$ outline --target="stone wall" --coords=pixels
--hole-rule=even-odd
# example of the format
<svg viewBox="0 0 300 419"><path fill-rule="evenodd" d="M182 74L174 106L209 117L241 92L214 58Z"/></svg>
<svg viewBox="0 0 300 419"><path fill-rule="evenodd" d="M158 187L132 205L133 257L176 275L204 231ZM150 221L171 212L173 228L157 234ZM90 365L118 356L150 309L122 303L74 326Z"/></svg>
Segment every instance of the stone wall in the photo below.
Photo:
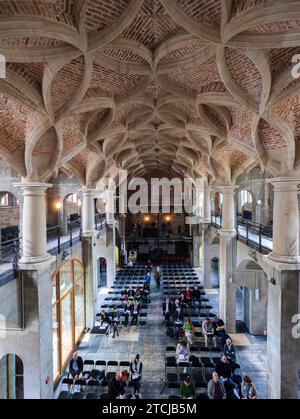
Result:
<svg viewBox="0 0 300 419"><path fill-rule="evenodd" d="M0 205L0 224L1 228L11 227L16 226L20 224L20 208L19 206L13 207L1 207Z"/></svg>
<svg viewBox="0 0 300 419"><path fill-rule="evenodd" d="M259 200L262 201L262 205L256 205L255 212L256 212L256 216L254 221L258 222L265 223L265 219L264 208L266 204L265 199L265 175L261 172L260 168L256 167L248 173L244 173L238 177L236 184L239 186L239 190L246 190L251 191L256 202ZM270 187L269 202L267 203L270 208L271 219L272 219L273 197L273 190L271 185Z"/></svg>

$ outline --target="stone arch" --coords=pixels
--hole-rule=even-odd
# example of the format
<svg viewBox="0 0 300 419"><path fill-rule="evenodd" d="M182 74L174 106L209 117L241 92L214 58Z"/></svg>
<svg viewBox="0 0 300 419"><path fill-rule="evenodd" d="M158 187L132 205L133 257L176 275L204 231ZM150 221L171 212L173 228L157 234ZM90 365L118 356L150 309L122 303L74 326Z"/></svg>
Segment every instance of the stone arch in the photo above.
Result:
<svg viewBox="0 0 300 419"><path fill-rule="evenodd" d="M232 281L231 304L234 309L236 319L236 303L237 295L241 297L242 307L241 318L238 320L242 320L249 332L254 335L261 335L263 336L267 334L267 317L268 295L268 275L259 262L249 258L246 258L239 263L237 270L233 275Z"/></svg>
<svg viewBox="0 0 300 419"><path fill-rule="evenodd" d="M107 285L107 260L106 258L101 256L97 260L97 284L98 288L106 287Z"/></svg>
<svg viewBox="0 0 300 419"><path fill-rule="evenodd" d="M61 214L61 218L62 216L61 222L63 226L64 232L66 235L68 232L68 228L67 226L69 221L71 222L75 222L80 218L81 210L81 202L82 202L78 193L70 192L72 193L67 193L64 197L62 203ZM73 200L69 199L73 197Z"/></svg>
<svg viewBox="0 0 300 419"><path fill-rule="evenodd" d="M5 242L16 238L19 236L21 227L21 208L20 204L19 195L11 188L5 188L0 193L0 242Z"/></svg>
<svg viewBox="0 0 300 419"><path fill-rule="evenodd" d="M24 364L22 358L17 354L8 353L10 354L4 354L0 359L1 388L0 393L0 399L24 399Z"/></svg>
<svg viewBox="0 0 300 419"><path fill-rule="evenodd" d="M8 190L2 190L4 191L0 191L0 206L11 206L9 207L15 206L19 206L19 201L18 197L15 193Z"/></svg>
<svg viewBox="0 0 300 419"><path fill-rule="evenodd" d="M220 245L220 238L217 234L212 240L211 244L214 245Z"/></svg>
<svg viewBox="0 0 300 419"><path fill-rule="evenodd" d="M235 193L235 202L236 214L242 217L243 218L247 218L248 214L250 218L250 211L251 213L251 218L248 219L254 222L256 221L256 205L257 199L255 194L251 189L244 187L239 187L239 188ZM245 191L251 196L251 202L249 202L247 206L240 207L240 203L239 201L241 192L242 192Z"/></svg>

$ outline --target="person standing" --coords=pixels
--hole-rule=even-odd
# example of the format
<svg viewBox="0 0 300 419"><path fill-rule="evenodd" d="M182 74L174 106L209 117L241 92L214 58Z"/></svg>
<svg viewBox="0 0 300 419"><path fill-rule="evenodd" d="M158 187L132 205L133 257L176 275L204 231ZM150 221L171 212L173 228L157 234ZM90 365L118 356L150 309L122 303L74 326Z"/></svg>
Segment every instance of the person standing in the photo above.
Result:
<svg viewBox="0 0 300 419"><path fill-rule="evenodd" d="M140 388L140 382L142 377L142 373L143 365L140 359L140 355L138 353L135 358L131 363L130 365L131 379L134 389L135 394L139 394Z"/></svg>
<svg viewBox="0 0 300 419"><path fill-rule="evenodd" d="M158 291L160 290L160 285L161 277L160 268L161 267L157 266L156 271L154 276L156 283Z"/></svg>

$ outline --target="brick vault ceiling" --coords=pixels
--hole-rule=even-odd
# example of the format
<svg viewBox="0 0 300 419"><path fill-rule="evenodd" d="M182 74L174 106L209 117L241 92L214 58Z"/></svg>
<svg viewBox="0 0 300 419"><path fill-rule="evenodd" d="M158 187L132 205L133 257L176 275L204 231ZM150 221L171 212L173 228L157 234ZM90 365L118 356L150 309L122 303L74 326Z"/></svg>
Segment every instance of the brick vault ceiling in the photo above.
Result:
<svg viewBox="0 0 300 419"><path fill-rule="evenodd" d="M300 1L282 0L38 0L12 1L0 1L0 50L6 59L6 78L0 80L0 153L25 177L31 180L47 180L60 169L77 177L82 184L94 185L102 176L116 176L118 168L127 169L132 176L145 174L158 169L175 174L204 177L208 183L216 179L232 183L244 171L258 165L270 176L295 173L300 169L299 141L300 127L300 80L292 77L292 57L300 52Z"/></svg>

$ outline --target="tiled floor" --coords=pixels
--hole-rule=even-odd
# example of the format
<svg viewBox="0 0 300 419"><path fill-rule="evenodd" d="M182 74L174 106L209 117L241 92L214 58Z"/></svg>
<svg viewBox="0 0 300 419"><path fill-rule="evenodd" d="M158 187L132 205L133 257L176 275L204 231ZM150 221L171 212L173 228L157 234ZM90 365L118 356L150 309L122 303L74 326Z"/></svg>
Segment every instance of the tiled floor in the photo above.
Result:
<svg viewBox="0 0 300 419"><path fill-rule="evenodd" d="M165 373L165 348L168 343L168 339L165 334L165 329L163 325L162 306L162 291L158 292L155 288L154 281L152 281L151 303L148 309L147 326L138 328L134 326L127 329L120 329L120 337L114 339L110 336L104 344L104 338L97 337L90 342L88 338L83 341L79 348L79 352L83 359L129 361L139 352L144 365L143 380L141 391L143 398L156 398L154 399L168 398L168 389L161 395ZM238 361L241 366L241 371L251 376L257 388L259 398L265 398L267 382L266 375L266 338L260 337L254 337L247 334L247 337L250 342L250 346L237 347L237 353ZM219 314L219 294L215 289L213 293L208 295L213 307L213 312ZM99 296L98 307L107 292L101 291ZM241 299L237 299L237 312L241 314Z"/></svg>

